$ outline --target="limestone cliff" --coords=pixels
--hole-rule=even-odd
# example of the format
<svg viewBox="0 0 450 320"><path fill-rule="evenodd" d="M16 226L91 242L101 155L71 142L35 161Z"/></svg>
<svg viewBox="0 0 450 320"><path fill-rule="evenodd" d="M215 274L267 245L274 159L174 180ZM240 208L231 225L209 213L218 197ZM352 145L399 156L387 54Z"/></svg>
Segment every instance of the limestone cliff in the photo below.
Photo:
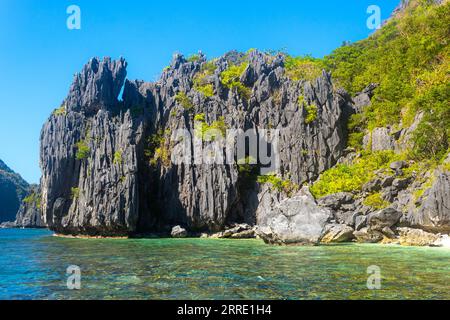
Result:
<svg viewBox="0 0 450 320"><path fill-rule="evenodd" d="M123 60L92 59L75 78L65 101L50 117L42 128L40 161L43 174L41 182L42 196L41 205L45 220L51 229L61 233L100 235L121 235L163 230L173 225L183 225L194 231L217 231L234 222L248 221L255 224L257 207L251 199L257 197L258 182L248 191L236 156L228 163L178 163L172 160L182 158L180 144L190 147L189 155L193 155L196 147L206 150L216 141L193 134L177 140L172 134L181 129L194 131L205 128L253 130L261 140L266 129L279 129L278 149L271 150L278 155L278 179L289 181L294 185L314 181L321 172L333 166L343 153L345 142L346 112L351 102L345 92L334 90L330 75L326 73L311 81L295 81L286 76L283 55L272 56L255 50L245 54L233 52L208 62L202 53L189 60L180 55L175 55L170 66L163 71L160 80L154 83L125 80L127 63ZM229 86L224 79L224 71L242 68L242 73ZM216 143L215 155L224 155L227 147ZM257 159L257 167L263 163L262 159ZM123 86L122 101L118 97ZM247 143L246 150L252 147Z"/></svg>

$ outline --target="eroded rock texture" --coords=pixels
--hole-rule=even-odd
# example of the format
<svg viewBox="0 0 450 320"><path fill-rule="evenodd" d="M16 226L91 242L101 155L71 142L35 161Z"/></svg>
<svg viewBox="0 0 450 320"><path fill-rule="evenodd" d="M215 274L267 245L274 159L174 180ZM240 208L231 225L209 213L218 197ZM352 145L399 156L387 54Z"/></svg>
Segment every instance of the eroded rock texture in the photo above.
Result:
<svg viewBox="0 0 450 320"><path fill-rule="evenodd" d="M210 62L201 54L190 62L180 55L175 55L171 64L162 74L160 80L154 83L126 80L126 62L122 59L118 61L92 59L75 78L63 106L63 111L55 112L44 125L41 133L42 208L46 222L52 230L62 233L100 235L122 235L158 230L170 230L170 226L180 225L192 231L218 231L233 222L257 223L257 210L264 212L260 205L259 193L262 187L254 181L245 184L235 156L230 163L175 162L183 155L193 156L200 148L206 155L211 145L215 143L214 156L226 156L227 145L197 139L195 133L181 138L172 136L179 128L193 132L196 125L196 115L204 114L204 125L210 125L218 121L223 123L227 129L253 129L261 140L265 129L279 129L278 151L279 159L278 176L297 184L315 180L321 172L333 166L341 156L345 145L345 115L343 111L349 104L347 94L334 92L330 75L325 73L314 81L292 81L285 74L283 56L269 56L255 50L246 55L232 52ZM245 93L237 87L227 87L221 83L221 72L241 63L249 63L238 81L246 88ZM205 72L205 67L211 71L202 80L202 85L208 84L213 93L206 95L195 87L196 77ZM316 115L307 121L307 106L315 105ZM122 100L117 99L123 86ZM180 93L189 100L180 99Z"/></svg>
<svg viewBox="0 0 450 320"><path fill-rule="evenodd" d="M46 228L41 209L41 199L39 186L35 185L31 185L29 192L22 202L16 216L15 225L16 227L27 228Z"/></svg>

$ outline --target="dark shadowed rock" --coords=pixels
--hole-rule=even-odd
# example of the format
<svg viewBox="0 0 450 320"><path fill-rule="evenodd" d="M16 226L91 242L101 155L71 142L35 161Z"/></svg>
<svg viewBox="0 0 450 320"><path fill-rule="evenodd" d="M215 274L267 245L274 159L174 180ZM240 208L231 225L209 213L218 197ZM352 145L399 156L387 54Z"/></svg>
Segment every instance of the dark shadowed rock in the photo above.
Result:
<svg viewBox="0 0 450 320"><path fill-rule="evenodd" d="M363 191L371 193L376 192L381 190L382 186L382 180L379 178L375 178L366 183L362 188Z"/></svg>
<svg viewBox="0 0 450 320"><path fill-rule="evenodd" d="M450 172L445 170L436 171L434 183L431 188L426 191L426 196L421 206L416 212L412 212L408 218L410 224L415 228L419 228L431 232L435 232L450 233Z"/></svg>

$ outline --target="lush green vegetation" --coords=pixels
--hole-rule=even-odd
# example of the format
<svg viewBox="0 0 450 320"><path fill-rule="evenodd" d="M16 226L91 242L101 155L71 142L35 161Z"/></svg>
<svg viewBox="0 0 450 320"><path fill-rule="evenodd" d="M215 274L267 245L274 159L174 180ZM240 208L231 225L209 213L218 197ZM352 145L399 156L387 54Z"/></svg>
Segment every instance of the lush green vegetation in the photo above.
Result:
<svg viewBox="0 0 450 320"><path fill-rule="evenodd" d="M313 122L317 119L318 111L318 107L313 103L309 105L308 104L305 108L306 112L305 124L309 124Z"/></svg>
<svg viewBox="0 0 450 320"><path fill-rule="evenodd" d="M117 165L121 165L123 163L122 152L120 151L116 151L114 154L113 163Z"/></svg>
<svg viewBox="0 0 450 320"><path fill-rule="evenodd" d="M84 140L80 141L76 144L77 151L76 152L76 159L79 160L83 160L88 158L90 154L90 149L86 141Z"/></svg>
<svg viewBox="0 0 450 320"><path fill-rule="evenodd" d="M198 54L194 54L190 55L187 59L187 61L192 62L199 61L200 59L200 55Z"/></svg>
<svg viewBox="0 0 450 320"><path fill-rule="evenodd" d="M166 138L168 136L171 134L170 130L158 130L155 134L151 135L148 139L148 147L144 151L145 157L149 158L149 162L151 166L155 167L159 163L166 167L170 166L171 162L170 144L167 143Z"/></svg>
<svg viewBox="0 0 450 320"><path fill-rule="evenodd" d="M71 198L74 200L78 198L80 193L80 189L77 187L72 187L71 190Z"/></svg>
<svg viewBox="0 0 450 320"><path fill-rule="evenodd" d="M389 125L409 126L418 112L423 112L424 116L414 135L411 155L414 159L439 158L445 154L449 146L450 128L450 107L449 54L448 40L450 36L450 2L440 6L430 5L431 1L416 0L409 3L407 11L388 22L383 28L367 39L339 48L323 59L323 66L332 72L334 79L351 93L355 94L371 83L379 84L372 99L372 105L365 108L363 115L355 115L350 122L350 146L361 148L362 130Z"/></svg>
<svg viewBox="0 0 450 320"><path fill-rule="evenodd" d="M299 185L296 184L287 179L285 180L281 178L274 174L270 174L268 175L261 175L257 177L257 182L261 183L262 184L269 183L273 189L274 189L280 192L285 192L288 196L292 196L295 192L299 190Z"/></svg>
<svg viewBox="0 0 450 320"><path fill-rule="evenodd" d="M175 98L176 102L180 104L185 110L189 111L193 111L195 107L191 100L186 94L185 92L180 92L176 94Z"/></svg>
<svg viewBox="0 0 450 320"><path fill-rule="evenodd" d="M351 165L339 164L323 173L318 181L311 187L311 191L317 199L318 198L331 194L341 192L349 192L361 190L362 186L374 177L374 171L384 169L388 172L390 171L389 164L392 162L403 159L404 155L394 153L393 151L378 151L380 152L368 153L357 159Z"/></svg>
<svg viewBox="0 0 450 320"><path fill-rule="evenodd" d="M65 116L66 114L67 113L65 104L62 104L61 106L53 111L53 115L58 116Z"/></svg>
<svg viewBox="0 0 450 320"><path fill-rule="evenodd" d="M391 204L387 201L383 200L381 194L379 193L373 193L365 198L363 202L364 205L369 206L375 209L383 209L389 206Z"/></svg>
<svg viewBox="0 0 450 320"><path fill-rule="evenodd" d="M227 69L222 72L220 76L222 84L226 87L230 89L236 88L241 97L245 99L249 99L251 93L251 89L245 86L240 80L242 75L249 65L248 62L243 62L237 65L230 65Z"/></svg>
<svg viewBox="0 0 450 320"><path fill-rule="evenodd" d="M227 125L226 127L225 121L223 116L212 122L211 125L208 125L205 119L205 114L198 114L194 116L194 132L195 136L205 141L214 141L221 137L223 138L226 137Z"/></svg>
<svg viewBox="0 0 450 320"><path fill-rule="evenodd" d="M193 82L193 86L196 91L201 92L204 96L208 97L212 97L214 94L214 85L209 82L208 78L213 75L216 69L215 61L211 60L202 64L201 70L194 77Z"/></svg>
<svg viewBox="0 0 450 320"><path fill-rule="evenodd" d="M33 203L36 207L36 208L40 209L41 205L41 195L35 192L33 192L31 193L23 199L23 202L27 204L28 205L33 205Z"/></svg>
<svg viewBox="0 0 450 320"><path fill-rule="evenodd" d="M313 81L317 78L322 74L323 67L322 60L314 58L310 56L306 56L294 57L286 55L284 64L285 68L285 74L291 79L296 81L301 80Z"/></svg>

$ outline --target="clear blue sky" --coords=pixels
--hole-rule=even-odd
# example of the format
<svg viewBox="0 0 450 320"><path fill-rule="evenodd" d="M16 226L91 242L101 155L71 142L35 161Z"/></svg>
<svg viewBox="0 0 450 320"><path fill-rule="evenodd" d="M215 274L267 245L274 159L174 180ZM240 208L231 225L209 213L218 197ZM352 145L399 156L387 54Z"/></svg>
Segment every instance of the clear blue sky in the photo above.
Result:
<svg viewBox="0 0 450 320"><path fill-rule="evenodd" d="M304 1L300 0L256 1L229 0L225 1L205 1L71 0L0 0L0 112L0 159L30 182L37 183L40 177L39 160L39 138L41 126L55 107L59 106L66 95L74 74L93 56L125 57L129 63L128 78L152 81L158 78L161 71L169 62L174 51L188 55L201 50L209 57L219 56L225 52L234 49L244 51L250 48L269 49L286 49L293 55L309 54L320 57L330 52L345 40L354 41L364 38L372 32L366 27L367 7L372 4L380 6L383 19L387 18L400 0L362 0ZM66 8L74 3L81 8L81 30L68 30L66 26Z"/></svg>

